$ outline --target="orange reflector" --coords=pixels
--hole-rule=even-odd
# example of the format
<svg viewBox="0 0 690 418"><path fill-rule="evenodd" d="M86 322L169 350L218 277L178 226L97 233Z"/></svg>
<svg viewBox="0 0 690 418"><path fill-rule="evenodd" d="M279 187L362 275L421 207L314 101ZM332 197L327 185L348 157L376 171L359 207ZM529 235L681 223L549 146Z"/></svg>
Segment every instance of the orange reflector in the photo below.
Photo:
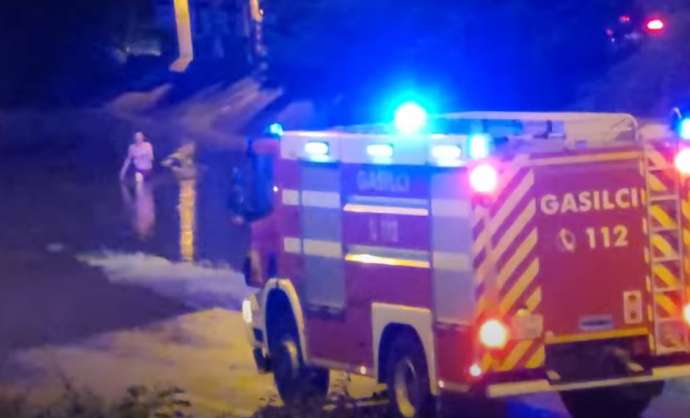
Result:
<svg viewBox="0 0 690 418"><path fill-rule="evenodd" d="M506 326L498 320L493 319L487 321L480 327L479 334L479 338L481 343L488 348L502 348L508 343L508 330Z"/></svg>
<svg viewBox="0 0 690 418"><path fill-rule="evenodd" d="M470 184L474 191L481 193L486 193L486 194L494 192L498 184L498 174L495 168L490 164L484 163L475 167L470 171L469 178Z"/></svg>
<svg viewBox="0 0 690 418"><path fill-rule="evenodd" d="M681 174L686 175L690 175L690 148L684 148L679 151L676 156L674 160L675 165L677 169Z"/></svg>

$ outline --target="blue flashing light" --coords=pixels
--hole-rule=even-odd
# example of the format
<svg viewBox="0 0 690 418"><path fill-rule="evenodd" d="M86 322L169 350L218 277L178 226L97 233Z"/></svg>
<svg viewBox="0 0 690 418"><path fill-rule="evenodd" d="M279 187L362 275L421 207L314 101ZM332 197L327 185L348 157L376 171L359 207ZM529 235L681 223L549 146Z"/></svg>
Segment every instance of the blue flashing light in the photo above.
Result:
<svg viewBox="0 0 690 418"><path fill-rule="evenodd" d="M458 160L462 154L461 148L459 146L447 144L441 144L432 146L431 154L433 158L437 160L448 161Z"/></svg>
<svg viewBox="0 0 690 418"><path fill-rule="evenodd" d="M409 135L417 133L424 129L426 125L428 116L426 110L418 104L413 102L407 102L398 107L395 113L394 122L395 127L401 134Z"/></svg>
<svg viewBox="0 0 690 418"><path fill-rule="evenodd" d="M329 144L325 142L314 141L310 141L305 144L304 148L304 152L308 155L310 159L323 161L323 160L327 159L330 149Z"/></svg>
<svg viewBox="0 0 690 418"><path fill-rule="evenodd" d="M282 136L284 132L283 126L279 123L271 123L268 128L268 132L272 135L278 136Z"/></svg>
<svg viewBox="0 0 690 418"><path fill-rule="evenodd" d="M462 165L461 157L462 155L462 150L460 146L449 144L439 144L433 146L431 150L431 156L437 166L448 167L456 167Z"/></svg>
<svg viewBox="0 0 690 418"><path fill-rule="evenodd" d="M372 158L381 160L390 159L393 155L393 147L388 144L369 144L366 149L367 154Z"/></svg>
<svg viewBox="0 0 690 418"><path fill-rule="evenodd" d="M486 158L490 155L490 151L491 139L489 135L483 134L475 134L470 136L469 141L469 154L472 159L481 159Z"/></svg>
<svg viewBox="0 0 690 418"><path fill-rule="evenodd" d="M679 126L679 131L678 133L681 139L686 140L690 140L690 118L685 118L680 121Z"/></svg>

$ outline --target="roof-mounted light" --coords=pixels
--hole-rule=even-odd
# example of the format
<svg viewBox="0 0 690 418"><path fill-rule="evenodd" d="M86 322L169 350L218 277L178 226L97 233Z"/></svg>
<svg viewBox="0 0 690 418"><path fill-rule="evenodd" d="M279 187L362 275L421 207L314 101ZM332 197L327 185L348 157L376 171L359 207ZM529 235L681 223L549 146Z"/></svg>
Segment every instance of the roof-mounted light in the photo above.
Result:
<svg viewBox="0 0 690 418"><path fill-rule="evenodd" d="M469 156L473 159L481 159L486 158L490 155L491 149L491 137L486 134L474 134L469 136L468 140Z"/></svg>
<svg viewBox="0 0 690 418"><path fill-rule="evenodd" d="M330 148L329 144L325 142L319 141L308 141L304 146L304 151L307 156L309 160L320 162L324 162L329 160Z"/></svg>
<svg viewBox="0 0 690 418"><path fill-rule="evenodd" d="M418 104L414 102L407 102L398 107L395 113L394 122L395 127L400 134L410 135L418 133L423 130L426 125L428 116L426 110Z"/></svg>

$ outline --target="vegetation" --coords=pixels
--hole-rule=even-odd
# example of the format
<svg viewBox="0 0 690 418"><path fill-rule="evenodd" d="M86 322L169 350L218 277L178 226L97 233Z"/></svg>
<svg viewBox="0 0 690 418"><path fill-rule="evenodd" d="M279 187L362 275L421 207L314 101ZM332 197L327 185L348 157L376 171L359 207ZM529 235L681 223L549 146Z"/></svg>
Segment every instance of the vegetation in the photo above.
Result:
<svg viewBox="0 0 690 418"><path fill-rule="evenodd" d="M183 398L184 392L177 388L173 387L158 389L151 389L141 386L130 387L123 398L111 405L106 404L102 399L87 391L77 391L70 385L66 383L64 394L54 402L49 405L41 407L33 406L26 398L18 396L12 397L0 397L0 416L4 418L192 418L189 412L191 404Z"/></svg>

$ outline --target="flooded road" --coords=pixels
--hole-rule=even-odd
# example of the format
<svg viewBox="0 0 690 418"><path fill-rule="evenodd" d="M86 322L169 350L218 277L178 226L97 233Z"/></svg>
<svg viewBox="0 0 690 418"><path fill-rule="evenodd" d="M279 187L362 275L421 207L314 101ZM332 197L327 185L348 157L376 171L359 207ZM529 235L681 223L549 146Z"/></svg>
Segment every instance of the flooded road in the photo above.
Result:
<svg viewBox="0 0 690 418"><path fill-rule="evenodd" d="M0 282L0 391L20 388L45 397L57 395L65 378L104 397L116 398L130 385L175 384L187 390L199 416L217 416L220 412L239 417L271 415L290 416L280 408L270 376L256 374L236 307L247 291L238 272L248 244L248 227L233 223L226 207L232 168L242 160L239 154L224 150L197 148L193 170L176 170L159 166L152 182L137 186L133 181L121 186L117 178L118 160L112 156L76 151L63 158L47 154L3 156L0 166L0 259L3 267ZM492 403L475 416L500 418L567 417L556 395L539 396ZM652 406L646 418L685 418L690 415L690 392L685 384L674 384ZM348 379L342 374L333 374L333 392L341 394L344 388L363 403L380 387L365 378ZM356 415L384 416L385 406L361 407ZM450 409L447 416L468 416L464 410ZM340 417L349 415L324 413Z"/></svg>
<svg viewBox="0 0 690 418"><path fill-rule="evenodd" d="M158 167L152 179L140 185L133 181L119 182L115 168L118 161L109 161L95 165L88 161L57 162L49 160L50 156L16 156L5 160L0 168L0 186L5 202L0 208L0 224L3 232L0 245L9 249L42 250L51 244L78 251L105 249L152 253L174 260L197 261L238 265L247 243L247 228L231 223L226 207L232 167L238 163L242 155L225 151L199 150L196 156L197 172L177 175L167 167Z"/></svg>

